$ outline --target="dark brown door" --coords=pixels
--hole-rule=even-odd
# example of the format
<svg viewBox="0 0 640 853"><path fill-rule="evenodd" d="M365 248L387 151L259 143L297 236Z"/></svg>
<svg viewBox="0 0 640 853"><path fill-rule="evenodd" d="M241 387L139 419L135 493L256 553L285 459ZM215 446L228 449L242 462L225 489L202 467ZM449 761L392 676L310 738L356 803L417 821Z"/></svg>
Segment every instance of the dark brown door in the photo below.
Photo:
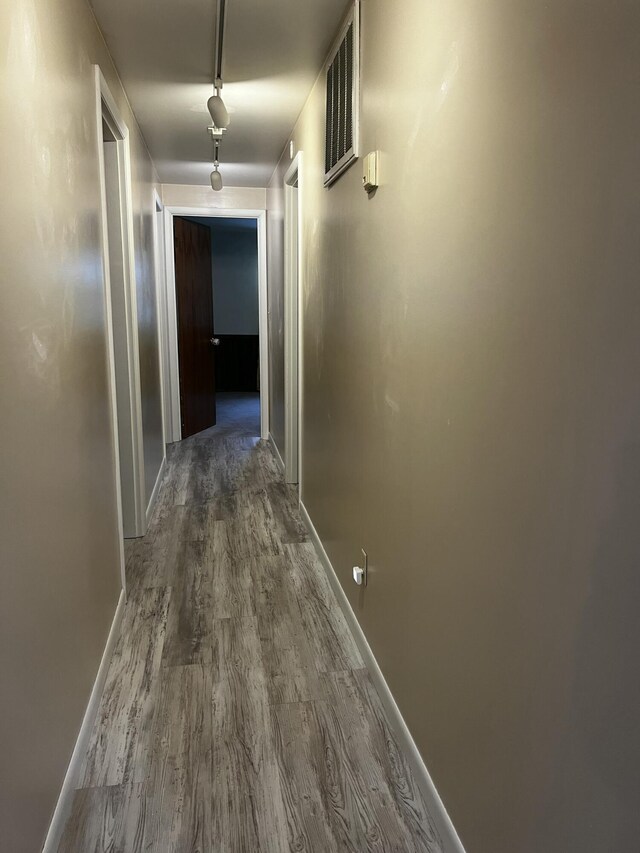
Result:
<svg viewBox="0 0 640 853"><path fill-rule="evenodd" d="M182 437L186 438L216 424L212 271L211 250L211 235L209 227L174 216L175 268Z"/></svg>

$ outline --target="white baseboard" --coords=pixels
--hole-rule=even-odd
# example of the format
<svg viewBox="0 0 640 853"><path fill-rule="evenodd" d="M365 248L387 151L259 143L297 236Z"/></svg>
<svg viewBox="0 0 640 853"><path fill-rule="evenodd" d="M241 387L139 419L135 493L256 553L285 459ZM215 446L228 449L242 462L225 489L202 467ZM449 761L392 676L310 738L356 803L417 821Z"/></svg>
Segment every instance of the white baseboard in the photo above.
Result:
<svg viewBox="0 0 640 853"><path fill-rule="evenodd" d="M148 528L150 523L158 496L166 465L166 454L163 458L148 504L146 512L146 523Z"/></svg>
<svg viewBox="0 0 640 853"><path fill-rule="evenodd" d="M44 844L42 853L56 853L68 818L71 811L74 794L99 706L114 648L119 636L125 602L125 593L122 589L94 684L58 799Z"/></svg>
<svg viewBox="0 0 640 853"><path fill-rule="evenodd" d="M274 452L278 465L284 475L285 469L285 465L272 433L269 433L269 441Z"/></svg>
<svg viewBox="0 0 640 853"><path fill-rule="evenodd" d="M443 853L465 853L463 846L440 797L419 751L393 696L349 601L340 583L329 558L304 504L300 500L300 511L314 546L361 654L384 706L395 734L411 768L414 778L424 797L443 844Z"/></svg>

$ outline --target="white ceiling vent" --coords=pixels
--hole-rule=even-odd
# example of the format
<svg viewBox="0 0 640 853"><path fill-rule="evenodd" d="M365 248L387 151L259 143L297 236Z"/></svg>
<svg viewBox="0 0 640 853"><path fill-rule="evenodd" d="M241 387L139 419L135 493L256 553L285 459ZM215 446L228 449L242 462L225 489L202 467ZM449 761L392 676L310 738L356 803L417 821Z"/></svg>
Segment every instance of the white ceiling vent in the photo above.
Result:
<svg viewBox="0 0 640 853"><path fill-rule="evenodd" d="M356 0L329 58L326 73L325 173L324 180L325 188L334 182L358 156L359 114L359 0Z"/></svg>

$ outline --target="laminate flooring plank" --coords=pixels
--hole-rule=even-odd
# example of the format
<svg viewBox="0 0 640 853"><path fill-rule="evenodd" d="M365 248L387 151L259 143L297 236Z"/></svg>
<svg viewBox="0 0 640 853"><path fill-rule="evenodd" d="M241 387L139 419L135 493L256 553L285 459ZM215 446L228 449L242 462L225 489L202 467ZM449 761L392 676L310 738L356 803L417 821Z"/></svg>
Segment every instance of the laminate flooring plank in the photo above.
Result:
<svg viewBox="0 0 640 853"><path fill-rule="evenodd" d="M187 665L197 663L209 663L212 658L212 625L211 614L213 603L213 568L205 564L203 543L198 541L182 541L180 545L176 564L172 571L173 582L162 661L165 666Z"/></svg>
<svg viewBox="0 0 640 853"><path fill-rule="evenodd" d="M224 511L223 499L217 499L212 501L190 504L186 509L185 523L180 534L183 539L205 542L212 538L215 532L215 523L220 520L224 520L227 516Z"/></svg>
<svg viewBox="0 0 640 853"><path fill-rule="evenodd" d="M264 488L273 483L282 482L282 474L278 466L270 446L267 442L261 441L255 444L247 458L243 462L242 467L236 478L237 490L244 489Z"/></svg>
<svg viewBox="0 0 640 853"><path fill-rule="evenodd" d="M188 516L188 504L172 504L162 508L150 525L146 536L139 540L155 547L157 552L155 557L159 560L171 557L170 545L178 540L184 538L184 529Z"/></svg>
<svg viewBox="0 0 640 853"><path fill-rule="evenodd" d="M260 489L255 491L238 491L231 494L225 499L226 511L225 520L227 531L228 551L232 558L239 559L246 557L258 557L282 554L283 548L278 537L271 507L265 489Z"/></svg>
<svg viewBox="0 0 640 853"><path fill-rule="evenodd" d="M224 488L219 490L218 494L247 490L253 490L263 488L270 484L281 480L281 475L268 444L252 437L238 438L231 434L222 439L221 449L225 455L225 473Z"/></svg>
<svg viewBox="0 0 640 853"><path fill-rule="evenodd" d="M214 851L211 832L213 823L212 811L213 807L213 722L212 715L213 685L210 666L206 663L171 667L164 670L158 710L154 724L153 747L149 755L148 770L145 786L153 804L151 819L154 827L150 837L159 839L158 853L184 853Z"/></svg>
<svg viewBox="0 0 640 853"><path fill-rule="evenodd" d="M312 702L302 703L287 703L274 708L276 753L278 760L281 795L285 811L289 849L306 853L338 853L341 849L333 830L331 817L327 810L324 797L319 786L313 733L317 725L315 718L315 708Z"/></svg>
<svg viewBox="0 0 640 853"><path fill-rule="evenodd" d="M321 672L339 671L363 668L363 661L341 610L338 605L323 568L311 543L297 543L284 546L293 568L291 575L292 586L296 591L306 633L313 648L317 668Z"/></svg>
<svg viewBox="0 0 640 853"><path fill-rule="evenodd" d="M141 784L79 789L75 793L70 816L66 824L58 849L58 853L151 853L160 853L161 848L157 844L151 804Z"/></svg>
<svg viewBox="0 0 640 853"><path fill-rule="evenodd" d="M319 677L311 644L307 636L297 596L291 582L289 561L284 557L261 558L255 570L256 607L257 623L271 704L298 702L323 697L326 689Z"/></svg>
<svg viewBox="0 0 640 853"><path fill-rule="evenodd" d="M267 853L284 853L290 849L286 844L286 815L280 792L280 783L273 731L273 721L265 675L260 665L260 647L254 618L216 620L219 638L218 655L214 663L213 716L214 735L213 758L214 784L213 849L237 853L248 851Z"/></svg>
<svg viewBox="0 0 640 853"><path fill-rule="evenodd" d="M187 504L190 496L190 486L193 469L192 459L195 442L187 440L171 444L167 450L167 459L165 473L161 489L156 506L153 521L155 520L155 515L161 516L164 509L171 506Z"/></svg>
<svg viewBox="0 0 640 853"><path fill-rule="evenodd" d="M193 473L190 485L190 502L203 503L236 491L261 489L281 478L270 450L266 444L254 438L240 438L232 434L200 439L193 449Z"/></svg>
<svg viewBox="0 0 640 853"><path fill-rule="evenodd" d="M214 682L233 679L240 673L246 683L253 673L263 671L262 654L258 630L257 618L253 616L238 618L225 618L213 620L213 642L212 671Z"/></svg>
<svg viewBox="0 0 640 853"><path fill-rule="evenodd" d="M202 436L194 444L192 474L190 484L189 502L203 504L218 495L223 494L230 490L228 479L228 467L237 453L232 455L231 459L227 459L228 454L223 450L224 440Z"/></svg>
<svg viewBox="0 0 640 853"><path fill-rule="evenodd" d="M388 819L383 809L382 821L378 820L377 807L380 801L380 779L376 767L369 759L368 751L362 752L360 739L354 739L351 730L346 736L337 708L328 702L314 702L316 724L312 732L312 743L318 786L340 849L376 853L402 853L409 848L402 825Z"/></svg>
<svg viewBox="0 0 640 853"><path fill-rule="evenodd" d="M319 851L328 850L350 851L354 853L403 853L407 851L441 853L441 848L431 829L427 834L414 824L414 834L401 817L385 784L385 780L364 736L355 737L356 729L346 731L340 706L327 701L314 702L282 705L274 709L278 728L277 741L281 772L281 786L287 810L292 849Z"/></svg>
<svg viewBox="0 0 640 853"><path fill-rule="evenodd" d="M125 606L122 628L107 675L106 681L81 778L81 787L96 787L138 781L144 773L145 753L149 745L149 736L155 708L156 694L171 591L166 588L150 589L143 599L132 598Z"/></svg>
<svg viewBox="0 0 640 853"><path fill-rule="evenodd" d="M215 619L251 616L255 615L255 600L260 559L246 555L234 540L235 530L233 522L217 521L213 539L207 544L207 554L213 573L213 597L210 615Z"/></svg>
<svg viewBox="0 0 640 853"><path fill-rule="evenodd" d="M349 747L357 757L359 773L370 789L376 791L376 813L381 823L388 826L388 834L391 839L400 827L407 838L397 840L398 850L411 849L428 853L440 853L442 843L431 816L413 779L411 771L390 727L380 698L366 669L348 672L332 673L323 676L326 692L326 704L334 709L340 726L348 737Z"/></svg>
<svg viewBox="0 0 640 853"><path fill-rule="evenodd" d="M309 537L305 526L299 513L296 487L280 482L273 482L266 487L266 492L271 508L273 518L282 544L306 542Z"/></svg>
<svg viewBox="0 0 640 853"><path fill-rule="evenodd" d="M173 572L178 559L179 543L185 537L183 533L187 518L188 508L182 505L165 507L160 518L156 519L155 526L151 526L146 536L135 540L126 540L127 565L127 593L136 594L145 589L171 585Z"/></svg>

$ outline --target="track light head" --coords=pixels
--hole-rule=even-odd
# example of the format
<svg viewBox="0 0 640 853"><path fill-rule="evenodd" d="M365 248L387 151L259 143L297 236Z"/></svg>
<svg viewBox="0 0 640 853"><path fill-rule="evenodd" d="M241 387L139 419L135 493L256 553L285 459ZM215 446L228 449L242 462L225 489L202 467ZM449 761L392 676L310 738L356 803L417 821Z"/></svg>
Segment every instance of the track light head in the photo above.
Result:
<svg viewBox="0 0 640 853"><path fill-rule="evenodd" d="M223 187L223 181L221 173L218 170L218 165L216 164L212 172L210 177L212 189L215 191L220 191Z"/></svg>
<svg viewBox="0 0 640 853"><path fill-rule="evenodd" d="M227 109L220 95L216 93L208 99L207 106L211 115L213 123L216 128L226 129L230 122L230 117Z"/></svg>

